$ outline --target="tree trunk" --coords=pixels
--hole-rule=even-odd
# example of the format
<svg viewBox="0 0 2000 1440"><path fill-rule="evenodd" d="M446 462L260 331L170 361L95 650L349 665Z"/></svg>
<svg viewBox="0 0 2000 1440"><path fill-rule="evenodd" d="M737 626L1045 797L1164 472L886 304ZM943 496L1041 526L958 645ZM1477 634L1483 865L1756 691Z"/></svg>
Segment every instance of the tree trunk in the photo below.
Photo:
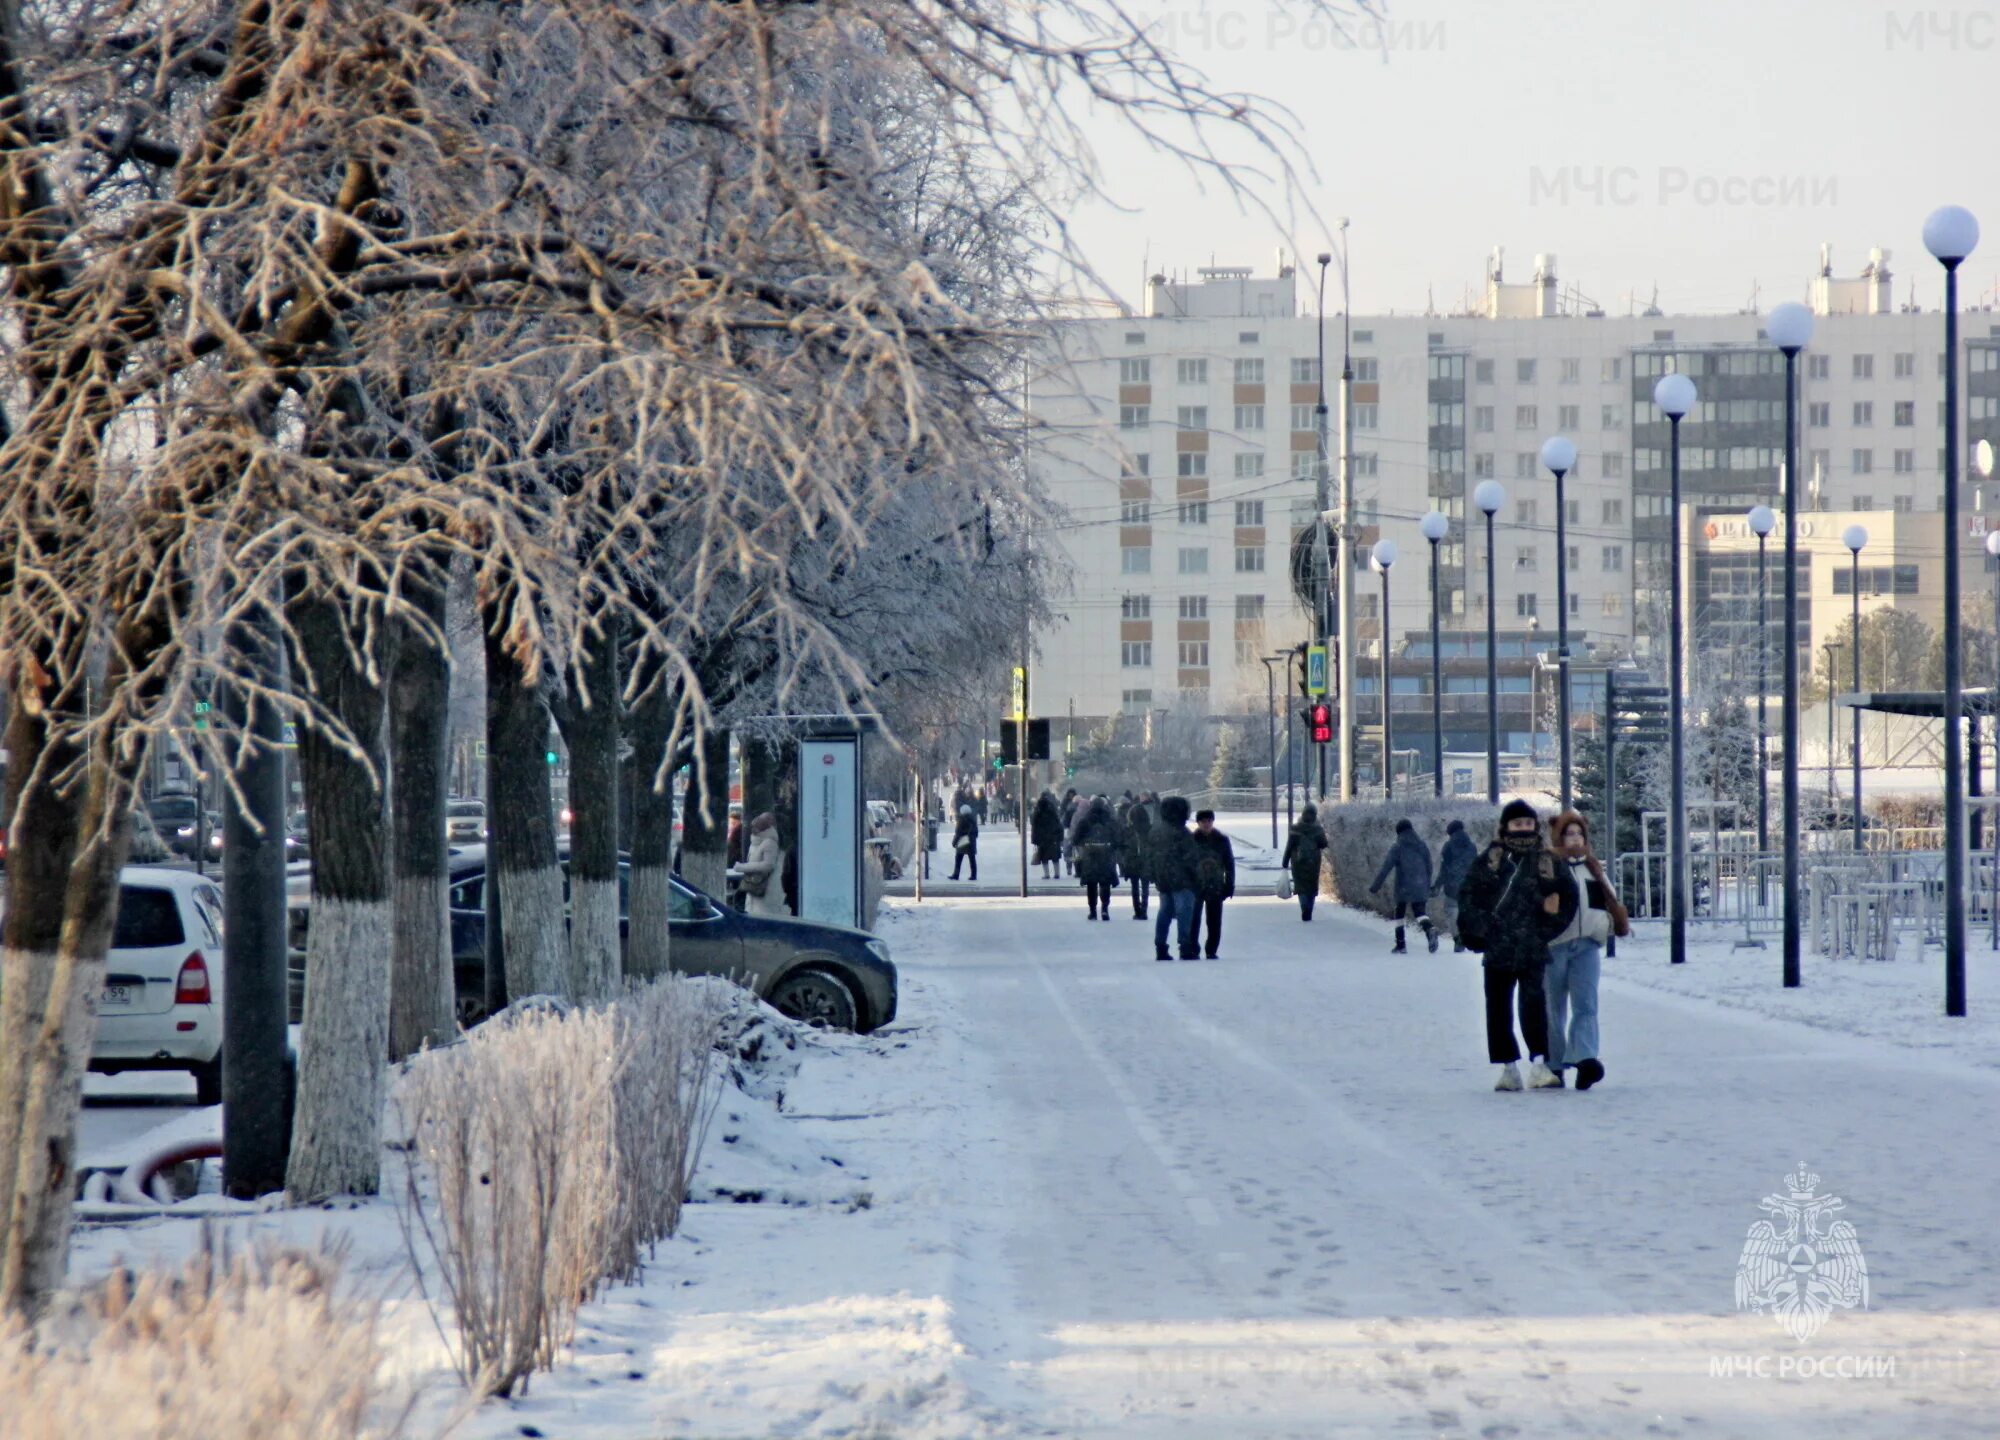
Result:
<svg viewBox="0 0 2000 1440"><path fill-rule="evenodd" d="M571 693L563 712L571 767L570 980L573 997L582 1002L609 1000L616 993L623 970L619 929L618 810L620 726L620 628L610 617L600 617L605 628L599 635L586 637L580 687L572 674Z"/></svg>
<svg viewBox="0 0 2000 1440"><path fill-rule="evenodd" d="M699 762L689 766L686 796L683 806L682 875L688 883L718 898L726 894L728 810L728 767L731 735L726 729L706 731L701 738Z"/></svg>
<svg viewBox="0 0 2000 1440"><path fill-rule="evenodd" d="M392 1062L456 1035L456 996L448 908L448 874L445 829L449 725L450 662L441 640L445 615L442 576L428 573L409 584L406 596L435 630L433 635L411 622L396 623L388 697L392 775L390 793L393 853L391 971L388 1054Z"/></svg>
<svg viewBox="0 0 2000 1440"><path fill-rule="evenodd" d="M507 647L505 617L490 607L485 616L489 768L487 884L496 886L509 1002L531 995L571 996L563 908L563 880L558 856L547 752L551 719L546 702Z"/></svg>
<svg viewBox="0 0 2000 1440"><path fill-rule="evenodd" d="M312 883L298 1095L286 1185L294 1203L309 1203L340 1194L374 1194L379 1186L382 1107L385 1099L392 911L383 693L352 649L363 641L350 632L342 602L311 583L287 599L287 615L295 640L294 684L310 687L320 718L309 717L299 732L298 756L304 785L312 860ZM346 733L341 737L327 727L336 722Z"/></svg>
<svg viewBox="0 0 2000 1440"><path fill-rule="evenodd" d="M663 684L637 706L633 719L632 769L634 798L630 861L631 873L626 974L639 979L657 979L669 974L670 948L669 914L671 893L672 819L670 777L662 777L673 707Z"/></svg>

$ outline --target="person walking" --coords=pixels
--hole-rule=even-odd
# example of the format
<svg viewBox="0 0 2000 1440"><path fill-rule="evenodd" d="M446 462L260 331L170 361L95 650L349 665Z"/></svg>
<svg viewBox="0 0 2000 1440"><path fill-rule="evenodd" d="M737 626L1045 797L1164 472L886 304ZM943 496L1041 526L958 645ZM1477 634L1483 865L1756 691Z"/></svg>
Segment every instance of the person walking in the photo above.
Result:
<svg viewBox="0 0 2000 1440"><path fill-rule="evenodd" d="M1548 1010L1543 977L1549 962L1549 939L1567 929L1575 915L1577 892L1543 842L1539 819L1530 803L1516 798L1503 809L1497 838L1468 873L1459 897L1459 928L1470 947L1482 951L1485 1013L1490 1061L1501 1067L1495 1090L1516 1092L1524 1087L1518 1065L1521 1055L1510 1012L1518 1006L1521 1035L1531 1060L1527 1088L1561 1088L1562 1077L1548 1067Z"/></svg>
<svg viewBox="0 0 2000 1440"><path fill-rule="evenodd" d="M1153 826L1151 816L1143 804L1136 801L1125 810L1121 855L1121 867L1130 884L1135 920L1147 920L1150 892L1150 871L1148 857Z"/></svg>
<svg viewBox="0 0 2000 1440"><path fill-rule="evenodd" d="M1076 788L1070 787L1066 791L1061 803L1059 814L1060 827L1063 838L1062 857L1066 872L1073 876L1077 874L1075 846L1072 837L1084 804L1083 800Z"/></svg>
<svg viewBox="0 0 2000 1440"><path fill-rule="evenodd" d="M1328 847L1328 837L1318 818L1316 806L1308 802L1291 829L1281 861L1290 871L1303 922L1311 922L1320 881L1323 854Z"/></svg>
<svg viewBox="0 0 2000 1440"><path fill-rule="evenodd" d="M1051 790L1044 790L1035 803L1030 819L1030 832L1033 849L1033 862L1041 867L1044 879L1056 879L1056 869L1061 860L1064 838L1064 832L1055 796Z"/></svg>
<svg viewBox="0 0 2000 1440"><path fill-rule="evenodd" d="M1100 795L1081 808L1071 837L1078 876L1086 890L1090 919L1109 921L1111 897L1118 883L1117 857L1118 827L1107 800Z"/></svg>
<svg viewBox="0 0 2000 1440"><path fill-rule="evenodd" d="M961 864L970 864L970 881L977 882L977 849L979 825L974 804L968 804L960 807L953 837L954 867L950 879L959 880Z"/></svg>
<svg viewBox="0 0 2000 1440"><path fill-rule="evenodd" d="M1174 958L1166 948L1169 926L1176 927L1180 960L1199 959L1194 933L1199 853L1193 836L1186 827L1191 807L1185 798L1174 794L1160 802L1161 822L1154 828L1148 852L1148 865L1159 903L1154 932L1156 960L1165 962Z"/></svg>
<svg viewBox="0 0 2000 1440"><path fill-rule="evenodd" d="M749 915L767 918L780 918L788 913L782 887L782 869L784 858L775 815L767 811L755 817L750 828L750 837L744 859L737 871L736 880L743 899L743 910Z"/></svg>
<svg viewBox="0 0 2000 1440"><path fill-rule="evenodd" d="M1395 883L1392 917L1396 921L1392 954L1407 954L1405 918L1414 917L1426 936L1431 953L1437 951L1437 935L1425 908L1432 884L1432 857L1429 847L1416 832L1412 821L1405 818L1397 820L1395 839L1370 889L1370 895L1379 893L1384 883L1393 875Z"/></svg>
<svg viewBox="0 0 2000 1440"><path fill-rule="evenodd" d="M1440 852L1436 879L1433 889L1429 912L1434 927L1452 937L1454 953L1462 953L1467 948L1459 935L1457 922L1459 889L1478 855L1478 848L1466 833L1464 823L1454 818L1447 826L1447 838Z"/></svg>
<svg viewBox="0 0 2000 1440"><path fill-rule="evenodd" d="M1215 811L1205 809L1197 812L1194 839L1197 849L1196 886L1200 908L1195 929L1198 943L1205 932L1206 939L1201 947L1207 959L1218 959L1224 901L1234 895L1235 865L1232 843L1227 835L1215 828Z"/></svg>
<svg viewBox="0 0 2000 1440"><path fill-rule="evenodd" d="M1550 960L1545 983L1549 1021L1549 1067L1558 1074L1575 1067L1577 1090L1587 1090L1604 1078L1605 1070L1599 1055L1598 990L1603 947L1611 935L1629 935L1629 917L1589 845L1588 821L1574 811L1564 811L1550 824L1555 850L1578 901L1575 917L1550 943Z"/></svg>

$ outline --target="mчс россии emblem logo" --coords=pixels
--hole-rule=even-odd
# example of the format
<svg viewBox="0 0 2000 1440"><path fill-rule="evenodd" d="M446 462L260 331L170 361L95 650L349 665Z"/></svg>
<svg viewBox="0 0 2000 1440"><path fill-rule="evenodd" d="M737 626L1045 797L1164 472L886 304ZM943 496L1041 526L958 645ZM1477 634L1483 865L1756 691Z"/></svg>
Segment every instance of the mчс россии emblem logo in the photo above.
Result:
<svg viewBox="0 0 2000 1440"><path fill-rule="evenodd" d="M1772 1314L1799 1343L1810 1339L1836 1309L1867 1308L1869 1273L1852 1223L1832 1217L1845 1206L1840 1197L1816 1194L1821 1177L1801 1163L1786 1179L1786 1193L1765 1196L1759 1206L1774 1218L1750 1226L1736 1272L1735 1290L1737 1309Z"/></svg>

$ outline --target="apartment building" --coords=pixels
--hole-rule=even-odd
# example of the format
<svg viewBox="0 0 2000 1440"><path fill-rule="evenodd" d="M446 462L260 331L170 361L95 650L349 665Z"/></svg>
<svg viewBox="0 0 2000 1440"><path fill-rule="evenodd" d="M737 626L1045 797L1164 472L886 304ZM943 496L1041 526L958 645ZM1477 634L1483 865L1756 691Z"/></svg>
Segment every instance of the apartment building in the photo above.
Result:
<svg viewBox="0 0 2000 1440"><path fill-rule="evenodd" d="M1562 300L1553 257L1538 256L1529 280L1507 282L1498 253L1488 260L1484 303L1457 315L1355 316L1351 323L1359 677L1386 633L1394 655L1429 637L1429 553L1416 524L1433 507L1452 523L1437 553L1445 635L1483 635L1490 604L1500 629L1553 637L1557 624L1556 482L1538 463L1543 439L1567 434L1579 451L1563 497L1571 646L1576 655L1651 657L1667 619L1669 430L1650 398L1658 377L1674 369L1696 380L1701 405L1682 425L1684 527L1736 521L1755 503L1778 504L1783 437L1783 365L1754 315L1613 315ZM1058 536L1075 576L1056 623L1037 638L1035 694L1080 718L1184 707L1219 714L1263 709L1266 656L1304 639L1310 620L1293 595L1293 547L1313 518L1320 328L1298 305L1298 276L1282 262L1275 276L1214 267L1185 282L1153 277L1144 315L1090 318L1063 325L1029 385L1030 407L1046 432L1035 462L1047 491L1066 513ZM1801 363L1799 424L1807 510L1911 515L1939 508L1943 459L1941 322L1937 314L1893 309L1888 256L1876 251L1861 277L1835 277L1825 257L1809 289L1819 328ZM2000 439L2000 314L1973 312L1963 321L1967 440ZM2000 484L1967 483L1965 548L1972 574L1981 574L1980 532L2000 502ZM1508 492L1494 528L1495 584L1486 592L1484 523L1469 496L1488 477ZM1329 450L1338 449L1341 322L1325 324ZM1385 535L1399 546L1386 625L1366 548ZM1892 546L1903 527L1879 525ZM1814 545L1808 564L1831 563Z"/></svg>

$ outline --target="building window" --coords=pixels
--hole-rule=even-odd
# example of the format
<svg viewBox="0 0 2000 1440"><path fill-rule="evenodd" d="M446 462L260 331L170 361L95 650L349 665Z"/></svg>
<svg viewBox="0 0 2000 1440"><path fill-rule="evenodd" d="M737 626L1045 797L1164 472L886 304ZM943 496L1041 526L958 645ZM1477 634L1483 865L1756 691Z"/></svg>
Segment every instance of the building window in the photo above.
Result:
<svg viewBox="0 0 2000 1440"><path fill-rule="evenodd" d="M1558 430L1564 432L1572 432L1581 430L1580 405L1562 405L1558 411Z"/></svg>
<svg viewBox="0 0 2000 1440"><path fill-rule="evenodd" d="M1915 595L1919 593L1919 568L1915 563L1893 565L1893 593L1897 595Z"/></svg>
<svg viewBox="0 0 2000 1440"><path fill-rule="evenodd" d="M1235 429L1239 431L1262 431L1265 427L1265 406L1261 404L1254 405L1238 405L1234 407Z"/></svg>
<svg viewBox="0 0 2000 1440"><path fill-rule="evenodd" d="M1295 432L1308 432L1316 430L1316 405L1291 405L1290 429Z"/></svg>
<svg viewBox="0 0 2000 1440"><path fill-rule="evenodd" d="M1515 569L1521 572L1538 572L1538 553L1534 546L1521 546L1516 548Z"/></svg>
<svg viewBox="0 0 2000 1440"><path fill-rule="evenodd" d="M1909 474L1914 472L1915 451L1911 449L1899 449L1894 452L1894 472L1900 474Z"/></svg>
<svg viewBox="0 0 2000 1440"><path fill-rule="evenodd" d="M1150 689L1127 689L1122 692L1121 703L1122 713L1129 716L1145 715L1151 708L1152 695Z"/></svg>
<svg viewBox="0 0 2000 1440"><path fill-rule="evenodd" d="M1515 428L1519 430L1535 430L1539 428L1538 407L1534 405L1517 405Z"/></svg>
<svg viewBox="0 0 2000 1440"><path fill-rule="evenodd" d="M1573 526L1581 523L1581 502L1575 499L1567 499L1564 506L1566 523Z"/></svg>
<svg viewBox="0 0 2000 1440"><path fill-rule="evenodd" d="M1121 598L1121 620L1149 620L1151 616L1150 595L1138 595L1128 594Z"/></svg>
<svg viewBox="0 0 2000 1440"><path fill-rule="evenodd" d="M1473 461L1473 474L1476 479L1495 478L1495 457L1489 453L1474 454Z"/></svg>
<svg viewBox="0 0 2000 1440"><path fill-rule="evenodd" d="M1235 600L1235 617L1237 621L1262 621L1265 617L1265 595L1238 595Z"/></svg>
<svg viewBox="0 0 2000 1440"><path fill-rule="evenodd" d="M1623 379L1623 357L1609 357L1602 360L1601 377L1603 381L1618 381Z"/></svg>
<svg viewBox="0 0 2000 1440"><path fill-rule="evenodd" d="M1899 401L1894 403L1893 422L1896 427L1907 428L1914 426L1914 401Z"/></svg>
<svg viewBox="0 0 2000 1440"><path fill-rule="evenodd" d="M1152 645L1150 641L1122 641L1121 646L1121 668L1149 668L1152 663Z"/></svg>
<svg viewBox="0 0 2000 1440"><path fill-rule="evenodd" d="M1236 358L1234 365L1234 378L1236 384L1263 384L1265 379L1265 363L1262 358Z"/></svg>
<svg viewBox="0 0 2000 1440"><path fill-rule="evenodd" d="M1208 522L1208 502L1182 502L1176 506L1178 523L1183 526L1205 526Z"/></svg>
<svg viewBox="0 0 2000 1440"><path fill-rule="evenodd" d="M1475 383L1482 384L1493 384L1495 380L1495 362L1490 359L1480 359L1475 362L1474 373Z"/></svg>
<svg viewBox="0 0 2000 1440"><path fill-rule="evenodd" d="M1851 473L1858 475L1873 474L1873 451L1866 449L1856 449L1851 452Z"/></svg>
<svg viewBox="0 0 2000 1440"><path fill-rule="evenodd" d="M1606 545L1601 549L1601 570L1605 573L1622 573L1624 569L1624 547L1620 545Z"/></svg>
<svg viewBox="0 0 2000 1440"><path fill-rule="evenodd" d="M1133 385L1150 383L1150 360L1143 358L1124 358L1119 361L1119 378L1121 384Z"/></svg>
<svg viewBox="0 0 2000 1440"><path fill-rule="evenodd" d="M1478 433L1492 433L1495 429L1495 408L1491 406L1475 406L1474 411L1474 430Z"/></svg>
<svg viewBox="0 0 2000 1440"><path fill-rule="evenodd" d="M1623 595L1615 591L1607 591L1601 596L1602 614L1607 617L1613 617L1622 616L1624 610Z"/></svg>
<svg viewBox="0 0 2000 1440"><path fill-rule="evenodd" d="M1180 478L1205 478L1208 474L1208 452L1184 452L1177 455L1177 472Z"/></svg>
<svg viewBox="0 0 2000 1440"><path fill-rule="evenodd" d="M1822 380L1830 378L1830 357L1824 354L1813 354L1807 356L1808 366L1808 378Z"/></svg>
<svg viewBox="0 0 2000 1440"><path fill-rule="evenodd" d="M1616 405L1601 405L1600 410L1600 429L1615 431L1623 428L1623 407Z"/></svg>
<svg viewBox="0 0 2000 1440"><path fill-rule="evenodd" d="M1581 372L1581 360L1576 358L1565 358L1560 360L1560 383L1568 384L1580 382Z"/></svg>
<svg viewBox="0 0 2000 1440"><path fill-rule="evenodd" d="M1866 493L1857 493L1852 497L1851 504L1852 508L1859 511L1866 511L1875 509L1872 494Z"/></svg>
<svg viewBox="0 0 2000 1440"><path fill-rule="evenodd" d="M1517 383L1526 384L1534 383L1536 379L1537 363L1535 359L1529 358L1516 360L1516 375Z"/></svg>
<svg viewBox="0 0 2000 1440"><path fill-rule="evenodd" d="M1291 456L1291 464L1290 473L1293 478L1313 478L1317 475L1318 455L1313 451L1292 451Z"/></svg>
<svg viewBox="0 0 2000 1440"><path fill-rule="evenodd" d="M1519 479L1533 479L1537 475L1539 466L1539 456L1533 452L1516 452L1515 477Z"/></svg>
<svg viewBox="0 0 2000 1440"><path fill-rule="evenodd" d="M1608 525L1624 523L1625 507L1623 498L1605 498L1601 503L1601 523Z"/></svg>
<svg viewBox="0 0 2000 1440"><path fill-rule="evenodd" d="M1379 405L1374 403L1355 404L1352 409L1354 427L1358 430L1372 431L1378 429L1379 419Z"/></svg>
<svg viewBox="0 0 2000 1440"><path fill-rule="evenodd" d="M1604 479L1622 479L1626 473L1624 453L1608 452L1601 457L1602 473Z"/></svg>
<svg viewBox="0 0 2000 1440"><path fill-rule="evenodd" d="M1235 503L1235 524L1239 527L1262 527L1265 523L1265 502L1261 500L1240 500Z"/></svg>
<svg viewBox="0 0 2000 1440"><path fill-rule="evenodd" d="M1150 422L1150 407L1145 405L1126 405L1120 407L1119 425L1121 429L1132 430L1145 428Z"/></svg>
<svg viewBox="0 0 2000 1440"><path fill-rule="evenodd" d="M1356 383L1379 383L1379 360L1374 357L1361 357L1354 360L1354 379Z"/></svg>
<svg viewBox="0 0 2000 1440"><path fill-rule="evenodd" d="M1265 474L1265 455L1261 452L1239 453L1234 458L1234 473L1237 478L1258 478Z"/></svg>
<svg viewBox="0 0 2000 1440"><path fill-rule="evenodd" d="M1244 345L1257 345L1260 341L1260 332L1239 332L1238 343Z"/></svg>
<svg viewBox="0 0 2000 1440"><path fill-rule="evenodd" d="M1895 513L1914 513L1914 497L1907 495L1892 496L1892 508Z"/></svg>
<svg viewBox="0 0 2000 1440"><path fill-rule="evenodd" d="M1178 662L1182 668L1207 668L1209 664L1209 641L1181 641L1178 646Z"/></svg>
<svg viewBox="0 0 2000 1440"><path fill-rule="evenodd" d="M1177 361L1177 382L1183 385L1197 385L1206 384L1208 380L1208 364L1206 359L1195 359L1183 358Z"/></svg>
<svg viewBox="0 0 2000 1440"><path fill-rule="evenodd" d="M1130 575L1151 573L1151 547L1129 546L1121 548L1121 573Z"/></svg>
<svg viewBox="0 0 2000 1440"><path fill-rule="evenodd" d="M1857 401L1852 404L1852 422L1855 427L1860 428L1872 427L1873 419L1873 409L1872 402Z"/></svg>
<svg viewBox="0 0 2000 1440"><path fill-rule="evenodd" d="M1178 552L1178 573L1187 575L1208 573L1209 550L1205 547L1181 547Z"/></svg>
<svg viewBox="0 0 2000 1440"><path fill-rule="evenodd" d="M1353 334L1353 343L1359 345L1368 345L1373 343L1373 335L1372 330L1356 330Z"/></svg>
<svg viewBox="0 0 2000 1440"><path fill-rule="evenodd" d="M1532 593L1524 593L1516 595L1516 609L1517 617L1526 618L1536 617L1538 613L1537 596Z"/></svg>
<svg viewBox="0 0 2000 1440"><path fill-rule="evenodd" d="M1141 500L1126 500L1121 502L1120 513L1120 524L1132 526L1149 524L1149 503Z"/></svg>
<svg viewBox="0 0 2000 1440"><path fill-rule="evenodd" d="M1808 412L1807 425L1814 428L1824 428L1830 426L1830 402L1810 402L1807 407Z"/></svg>
<svg viewBox="0 0 2000 1440"><path fill-rule="evenodd" d="M1207 406L1182 406L1177 409L1177 424L1180 429L1186 431L1199 431L1208 429Z"/></svg>
<svg viewBox="0 0 2000 1440"><path fill-rule="evenodd" d="M1320 366L1317 357L1293 358L1290 362L1290 376L1292 384L1317 384L1320 378Z"/></svg>
<svg viewBox="0 0 2000 1440"><path fill-rule="evenodd" d="M1204 621L1208 619L1208 598L1204 595L1180 596L1178 604L1178 616L1182 620Z"/></svg>
<svg viewBox="0 0 2000 1440"><path fill-rule="evenodd" d="M1265 549L1261 546L1238 546L1235 550L1235 568L1237 573L1263 573L1265 569Z"/></svg>
<svg viewBox="0 0 2000 1440"><path fill-rule="evenodd" d="M1378 453L1373 452L1354 452L1349 456L1355 477L1374 477L1378 475L1379 461Z"/></svg>
<svg viewBox="0 0 2000 1440"><path fill-rule="evenodd" d="M1905 352L1894 355L1894 378L1914 378L1915 372L1915 356L1913 352Z"/></svg>
<svg viewBox="0 0 2000 1440"><path fill-rule="evenodd" d="M1856 354L1852 359L1852 378L1859 380L1872 380L1874 375L1873 356L1865 354Z"/></svg>

